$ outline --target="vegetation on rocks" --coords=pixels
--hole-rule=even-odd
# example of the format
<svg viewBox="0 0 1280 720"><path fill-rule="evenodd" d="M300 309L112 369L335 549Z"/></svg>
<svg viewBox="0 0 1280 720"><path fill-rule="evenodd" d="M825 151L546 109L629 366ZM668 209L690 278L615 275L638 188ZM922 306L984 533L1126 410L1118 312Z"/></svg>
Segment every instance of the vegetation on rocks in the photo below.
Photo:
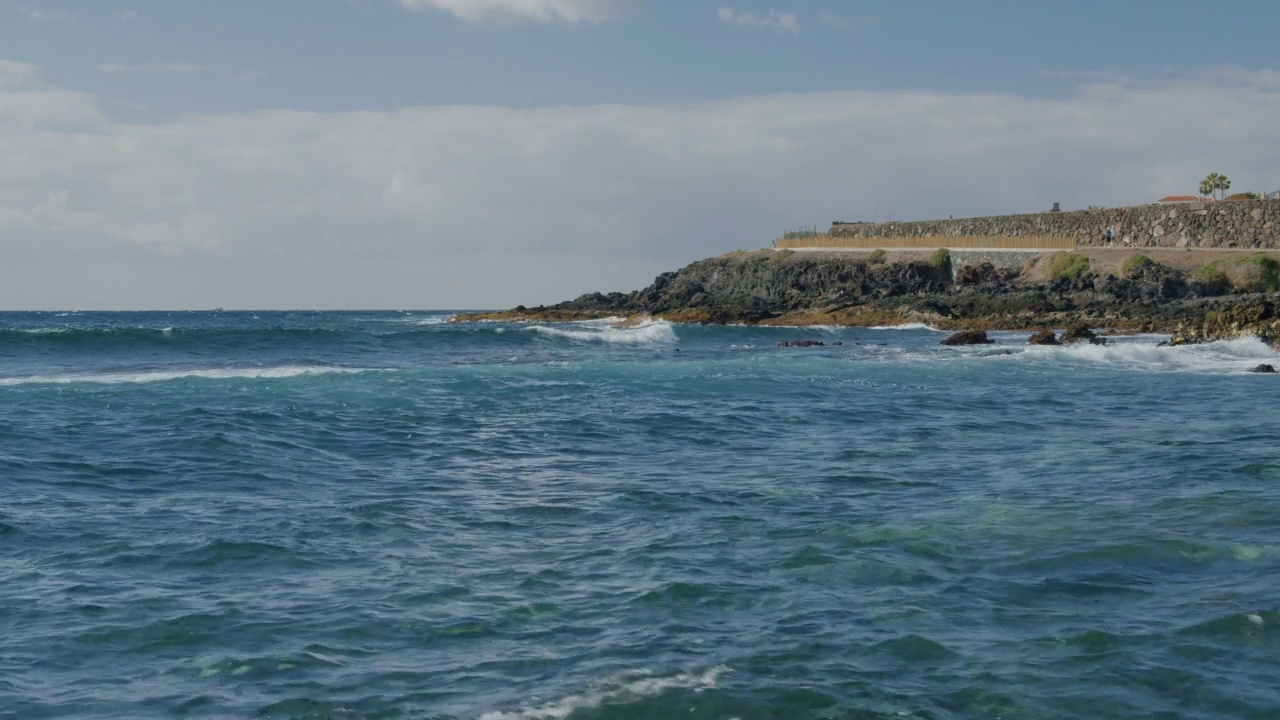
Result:
<svg viewBox="0 0 1280 720"><path fill-rule="evenodd" d="M1218 294L1228 291L1231 287L1231 283L1222 267L1222 261L1215 261L1190 271L1190 276L1200 282L1213 293Z"/></svg>
<svg viewBox="0 0 1280 720"><path fill-rule="evenodd" d="M1138 254L1127 257L1123 262L1120 269L1123 276L1129 277L1141 271L1146 267L1155 264L1151 258L1144 254Z"/></svg>
<svg viewBox="0 0 1280 720"><path fill-rule="evenodd" d="M1249 293L1272 293L1280 291L1280 264L1273 258L1267 255L1259 253L1238 259L1236 265L1240 272L1239 280L1233 284Z"/></svg>
<svg viewBox="0 0 1280 720"><path fill-rule="evenodd" d="M867 262L871 264L877 264L885 261L887 254L885 250L881 249L876 249L867 255Z"/></svg>
<svg viewBox="0 0 1280 720"><path fill-rule="evenodd" d="M1060 251L1053 254L1049 259L1045 268L1045 274L1050 281L1063 280L1075 281L1090 269L1090 261L1086 256L1076 253L1071 253L1064 251Z"/></svg>
<svg viewBox="0 0 1280 720"><path fill-rule="evenodd" d="M1226 259L1219 259L1192 271L1190 276L1221 293L1234 289L1250 293L1272 293L1280 291L1280 263L1270 256L1262 253Z"/></svg>
<svg viewBox="0 0 1280 720"><path fill-rule="evenodd" d="M939 269L946 269L949 273L951 266L951 256L950 251L946 248L940 248L934 252L929 261L930 266Z"/></svg>

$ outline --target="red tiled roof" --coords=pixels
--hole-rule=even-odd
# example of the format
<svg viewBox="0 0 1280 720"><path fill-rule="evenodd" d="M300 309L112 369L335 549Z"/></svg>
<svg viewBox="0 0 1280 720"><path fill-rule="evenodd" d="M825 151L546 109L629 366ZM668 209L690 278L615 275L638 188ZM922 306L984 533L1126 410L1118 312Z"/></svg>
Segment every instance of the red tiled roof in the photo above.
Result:
<svg viewBox="0 0 1280 720"><path fill-rule="evenodd" d="M1205 201L1208 199L1195 196L1169 196L1157 201L1160 202L1200 202Z"/></svg>

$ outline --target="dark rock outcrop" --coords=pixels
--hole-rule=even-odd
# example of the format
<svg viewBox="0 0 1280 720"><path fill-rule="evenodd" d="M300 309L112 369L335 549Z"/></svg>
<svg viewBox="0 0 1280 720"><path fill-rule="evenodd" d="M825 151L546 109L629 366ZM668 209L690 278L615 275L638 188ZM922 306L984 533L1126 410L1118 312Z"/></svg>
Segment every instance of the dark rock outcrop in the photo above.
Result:
<svg viewBox="0 0 1280 720"><path fill-rule="evenodd" d="M1236 299L1229 303L1220 301L1198 317L1190 318L1179 323L1173 332L1170 343L1176 345L1199 343L1253 336L1280 348L1280 300L1274 296L1256 296Z"/></svg>
<svg viewBox="0 0 1280 720"><path fill-rule="evenodd" d="M1045 330L1034 333L1029 337L1027 342L1032 345L1055 346L1061 345L1053 331L1049 330Z"/></svg>
<svg viewBox="0 0 1280 720"><path fill-rule="evenodd" d="M983 344L990 344L992 341L988 339L986 332L981 330L968 330L954 334L943 340L941 344L947 346L957 346Z"/></svg>
<svg viewBox="0 0 1280 720"><path fill-rule="evenodd" d="M591 293L557 305L456 317L460 321L481 319L563 321L615 316L651 316L674 322L719 324L814 325L890 325L920 322L942 328L1033 329L1082 325L1084 332L1069 332L1059 340L1064 344L1083 340L1102 344L1088 327L1106 327L1143 332L1172 332L1174 344L1256 335L1273 344L1280 343L1280 296L1242 293L1220 296L1224 288L1202 282L1192 275L1155 262L1141 263L1118 276L1087 271L1074 278L1045 281L1035 274L981 263L956 267L954 280L948 263L942 266L926 261L870 262L860 253L804 253L762 251L735 253L694 263L678 271L661 274L649 287L630 293Z"/></svg>
<svg viewBox="0 0 1280 720"><path fill-rule="evenodd" d="M1084 341L1088 342L1095 345L1106 345L1106 338L1098 337L1087 325L1081 324L1077 324L1070 327L1065 331L1061 340L1061 344L1065 345L1069 345Z"/></svg>
<svg viewBox="0 0 1280 720"><path fill-rule="evenodd" d="M798 347L802 348L811 347L820 347L825 346L825 342L812 340L798 340L796 341L786 341L778 343L778 347Z"/></svg>
<svg viewBox="0 0 1280 720"><path fill-rule="evenodd" d="M1267 364L1260 364L1248 372L1268 374L1277 372L1274 366Z"/></svg>

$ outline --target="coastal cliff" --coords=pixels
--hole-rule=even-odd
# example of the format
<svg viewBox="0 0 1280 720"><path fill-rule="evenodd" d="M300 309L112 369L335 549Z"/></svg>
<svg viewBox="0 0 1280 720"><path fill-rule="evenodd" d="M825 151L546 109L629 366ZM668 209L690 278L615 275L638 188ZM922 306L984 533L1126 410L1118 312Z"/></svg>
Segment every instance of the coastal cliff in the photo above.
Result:
<svg viewBox="0 0 1280 720"><path fill-rule="evenodd" d="M649 287L630 293L592 293L556 305L458 316L455 321L492 320L568 321L615 316L649 316L676 322L779 325L876 325L923 322L945 329L1034 329L1083 324L1126 331L1169 332L1175 342L1196 342L1254 333L1273 343L1280 340L1280 308L1276 301L1278 261L1269 255L1248 253L1197 253L1168 251L1167 257L1096 250L1076 253L1025 253L1018 268L983 262L965 264L946 251L931 253L832 253L773 251L739 252L696 262L682 269L660 275Z"/></svg>

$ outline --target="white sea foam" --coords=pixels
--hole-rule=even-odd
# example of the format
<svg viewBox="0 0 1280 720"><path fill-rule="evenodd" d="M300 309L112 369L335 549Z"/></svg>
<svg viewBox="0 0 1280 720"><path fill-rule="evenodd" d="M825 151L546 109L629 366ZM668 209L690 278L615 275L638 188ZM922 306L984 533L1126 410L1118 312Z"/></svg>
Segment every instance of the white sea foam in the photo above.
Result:
<svg viewBox="0 0 1280 720"><path fill-rule="evenodd" d="M662 321L650 321L630 327L615 327L616 321L594 320L581 323L569 323L572 329L539 325L530 326L528 330L550 337L563 338L585 342L599 342L615 344L629 344L638 345L676 342L677 336L670 322Z"/></svg>
<svg viewBox="0 0 1280 720"><path fill-rule="evenodd" d="M617 676L606 680L583 694L567 696L534 708L508 712L489 712L480 716L480 720L563 720L579 710L596 708L606 705L626 703L638 699L656 696L671 690L688 689L699 691L714 688L722 675L731 671L728 667L720 665L699 673L680 673L668 676L654 676L648 671L638 671Z"/></svg>
<svg viewBox="0 0 1280 720"><path fill-rule="evenodd" d="M939 329L925 323L906 323L897 325L873 326L866 328L870 330L888 330L911 331L925 330L935 332L941 332Z"/></svg>
<svg viewBox="0 0 1280 720"><path fill-rule="evenodd" d="M1041 360L1052 359L1171 372L1241 372L1251 369L1262 362L1271 361L1272 365L1280 360L1280 354L1256 338L1246 338L1195 345L1162 347L1157 343L1165 336L1136 336L1124 338L1108 338L1107 345L1095 345L1080 343L1062 347L1048 346L995 346L1003 350L1015 350L1011 353L990 353L990 357L1020 360ZM994 350L990 346L984 350Z"/></svg>
<svg viewBox="0 0 1280 720"><path fill-rule="evenodd" d="M116 384L160 382L194 378L215 380L232 379L277 379L330 374L347 374L364 372L364 369L339 368L313 366L286 366L271 368L192 369L88 374L73 374L0 378L0 387L36 384L73 384L77 383L100 384Z"/></svg>
<svg viewBox="0 0 1280 720"><path fill-rule="evenodd" d="M17 329L17 332L30 335L50 335L65 334L73 331L75 328L59 327L53 327L49 328L33 328Z"/></svg>

